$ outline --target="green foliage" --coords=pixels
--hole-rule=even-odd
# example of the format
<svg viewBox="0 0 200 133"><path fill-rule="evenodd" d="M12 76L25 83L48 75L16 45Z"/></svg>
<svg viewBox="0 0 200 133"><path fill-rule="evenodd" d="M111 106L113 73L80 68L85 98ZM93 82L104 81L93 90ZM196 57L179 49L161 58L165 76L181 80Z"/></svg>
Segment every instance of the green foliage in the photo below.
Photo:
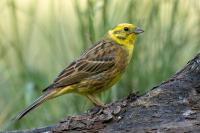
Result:
<svg viewBox="0 0 200 133"><path fill-rule="evenodd" d="M60 71L87 48L97 41L111 28L119 23L126 22L133 23L141 27L145 32L141 35L138 38L132 61L127 71L120 82L110 90L101 94L101 99L108 103L128 95L129 93L138 91L142 93L146 91L169 77L179 69L192 57L199 51L200 45L200 5L198 0L169 0L165 1L155 0L151 1L143 0L117 0L101 0L97 1L93 0L72 0L46 1L32 0L28 2L23 0L16 1L12 0L2 0L0 3L0 15L1 19L0 26L0 91L0 129L5 130L18 129L22 129L47 125L56 122L65 116L72 115L86 111L92 106L84 97L73 94L62 96L44 104L19 122L15 123L11 120L17 113L33 102L33 100L41 94L41 90L48 86Z"/></svg>

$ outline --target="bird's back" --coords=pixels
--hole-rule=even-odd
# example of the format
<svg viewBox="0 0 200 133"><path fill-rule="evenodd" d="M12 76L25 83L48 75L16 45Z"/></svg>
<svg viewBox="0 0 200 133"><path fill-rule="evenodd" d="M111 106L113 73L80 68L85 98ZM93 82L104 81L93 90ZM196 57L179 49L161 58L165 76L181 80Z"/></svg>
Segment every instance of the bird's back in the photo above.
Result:
<svg viewBox="0 0 200 133"><path fill-rule="evenodd" d="M91 48L84 54L83 55L83 59L85 58L94 61L99 62L99 65L90 69L90 72L98 72L99 67L101 67L101 69L105 69L105 71L101 71L100 73L92 75L84 79L73 87L77 88L77 93L93 93L100 92L111 87L113 85L121 78L121 76L125 70L130 60L130 56L132 56L128 54L128 49L121 45L117 44L114 42L110 40L104 40L95 45Z"/></svg>

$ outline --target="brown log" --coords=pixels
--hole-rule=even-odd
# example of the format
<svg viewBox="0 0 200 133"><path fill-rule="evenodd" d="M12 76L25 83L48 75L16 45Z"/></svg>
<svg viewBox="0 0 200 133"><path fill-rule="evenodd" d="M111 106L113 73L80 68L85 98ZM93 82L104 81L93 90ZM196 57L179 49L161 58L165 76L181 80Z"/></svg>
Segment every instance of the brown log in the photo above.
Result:
<svg viewBox="0 0 200 133"><path fill-rule="evenodd" d="M46 132L54 132L81 133L83 132L87 133L91 132L108 133L121 133L125 132L136 133L147 133L166 132L171 133L196 132L200 132L200 90L200 53L195 58L189 61L186 66L169 79L166 81L155 87L149 92L142 96L138 96L134 94L132 94L125 98L119 101L109 104L106 108L102 109L98 108L94 108L89 112L81 115L75 116L70 116L66 118L62 121L52 126L50 126L23 131L23 132L27 133ZM21 131L13 131L16 133Z"/></svg>

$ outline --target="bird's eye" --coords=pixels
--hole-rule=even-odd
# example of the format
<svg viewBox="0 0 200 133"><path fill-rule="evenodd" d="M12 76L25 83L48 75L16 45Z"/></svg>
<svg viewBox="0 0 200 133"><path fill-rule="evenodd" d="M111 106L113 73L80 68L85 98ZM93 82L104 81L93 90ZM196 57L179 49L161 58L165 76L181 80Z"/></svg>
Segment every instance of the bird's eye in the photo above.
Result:
<svg viewBox="0 0 200 133"><path fill-rule="evenodd" d="M124 27L124 31L129 31L129 28L128 27Z"/></svg>

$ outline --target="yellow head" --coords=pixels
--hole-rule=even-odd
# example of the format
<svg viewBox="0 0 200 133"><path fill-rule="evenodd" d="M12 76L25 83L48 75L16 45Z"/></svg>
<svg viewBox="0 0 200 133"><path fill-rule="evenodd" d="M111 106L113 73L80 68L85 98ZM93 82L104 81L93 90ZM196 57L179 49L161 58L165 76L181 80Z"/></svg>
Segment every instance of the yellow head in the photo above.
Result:
<svg viewBox="0 0 200 133"><path fill-rule="evenodd" d="M136 26L132 24L124 23L117 25L115 28L111 29L108 33L108 37L111 38L111 39L119 44L126 46L132 45L134 44L136 39L136 35L141 33L144 32L143 30Z"/></svg>

